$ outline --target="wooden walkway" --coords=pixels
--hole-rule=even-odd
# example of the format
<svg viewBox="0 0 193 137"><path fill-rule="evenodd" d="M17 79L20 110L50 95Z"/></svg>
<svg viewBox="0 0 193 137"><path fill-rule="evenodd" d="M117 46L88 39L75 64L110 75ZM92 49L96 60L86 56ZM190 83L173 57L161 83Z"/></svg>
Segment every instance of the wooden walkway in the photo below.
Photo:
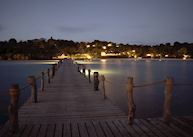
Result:
<svg viewBox="0 0 193 137"><path fill-rule="evenodd" d="M116 106L111 103L108 99L104 100L101 92L93 90L93 87L84 76L77 72L77 68L69 61L65 61L56 74L50 85L47 84L44 93L39 93L38 98L38 103L31 103L30 100L21 107L19 111L19 123L20 125L18 133L12 134L9 131L9 126L7 122L4 126L0 126L0 137L193 137L193 117L173 118L171 124L169 125L164 124L160 118L146 119L136 119L133 125L128 125L126 114L122 111Z"/></svg>

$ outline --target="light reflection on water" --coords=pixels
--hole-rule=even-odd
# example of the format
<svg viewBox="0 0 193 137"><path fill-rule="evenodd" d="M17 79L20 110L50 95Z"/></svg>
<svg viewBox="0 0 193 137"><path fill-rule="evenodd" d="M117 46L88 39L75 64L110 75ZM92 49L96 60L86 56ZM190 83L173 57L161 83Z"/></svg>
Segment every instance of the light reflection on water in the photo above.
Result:
<svg viewBox="0 0 193 137"><path fill-rule="evenodd" d="M120 106L126 113L127 111L127 77L130 76L134 78L134 83L139 84L149 83L166 79L167 76L172 76L176 83L193 83L193 61L191 60L186 61L182 60L145 60L119 59L102 59L104 60L85 61L87 62L81 61L77 63L84 64L89 68L90 68L92 72L96 71L106 76L106 88L108 97L116 104ZM135 102L137 106L137 117L153 117L162 115L164 95L164 83L158 85L140 88L134 88L134 96ZM184 86L180 87L174 87L174 92L173 105L172 109L174 115L189 115L193 114L193 110L191 106L193 105L193 86Z"/></svg>

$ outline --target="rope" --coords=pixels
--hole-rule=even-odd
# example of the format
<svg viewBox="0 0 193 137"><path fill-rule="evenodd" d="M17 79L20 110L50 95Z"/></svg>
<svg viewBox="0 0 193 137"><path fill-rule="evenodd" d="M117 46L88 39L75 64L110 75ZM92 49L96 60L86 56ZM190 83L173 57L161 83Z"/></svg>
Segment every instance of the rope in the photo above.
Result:
<svg viewBox="0 0 193 137"><path fill-rule="evenodd" d="M38 76L34 79L38 80L41 79L42 76Z"/></svg>
<svg viewBox="0 0 193 137"><path fill-rule="evenodd" d="M24 93L26 88L30 87L30 85L27 85L20 89L21 92L19 93Z"/></svg>
<svg viewBox="0 0 193 137"><path fill-rule="evenodd" d="M105 80L105 82L110 83L108 84L113 84L111 81Z"/></svg>
<svg viewBox="0 0 193 137"><path fill-rule="evenodd" d="M144 87L151 86L155 85L162 84L166 81L164 80L160 81L157 81L145 84L139 85L134 85L134 87Z"/></svg>
<svg viewBox="0 0 193 137"><path fill-rule="evenodd" d="M191 83L178 83L174 84L174 86L193 86L193 84Z"/></svg>

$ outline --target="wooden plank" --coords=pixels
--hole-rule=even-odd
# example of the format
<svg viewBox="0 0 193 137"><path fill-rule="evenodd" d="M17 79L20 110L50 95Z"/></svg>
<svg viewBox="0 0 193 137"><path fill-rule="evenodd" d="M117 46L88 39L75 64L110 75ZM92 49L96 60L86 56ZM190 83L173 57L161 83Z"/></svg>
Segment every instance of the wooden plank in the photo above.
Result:
<svg viewBox="0 0 193 137"><path fill-rule="evenodd" d="M115 137L122 137L122 135L121 135L119 130L118 129L113 123L113 122L109 120L107 121L106 122L107 127L111 130L111 131Z"/></svg>
<svg viewBox="0 0 193 137"><path fill-rule="evenodd" d="M126 119L120 119L119 121L122 126L127 130L129 135L133 137L138 137L141 135L135 130L134 130L132 126L128 124L128 120Z"/></svg>
<svg viewBox="0 0 193 137"><path fill-rule="evenodd" d="M11 136L14 137L18 137L22 136L23 133L26 128L26 125L20 125L18 131Z"/></svg>
<svg viewBox="0 0 193 137"><path fill-rule="evenodd" d="M48 125L44 124L42 124L40 128L39 133L38 132L37 137L45 137L46 136L47 128Z"/></svg>
<svg viewBox="0 0 193 137"><path fill-rule="evenodd" d="M173 124L174 124L181 129L187 133L193 136L193 127L188 125L188 124L176 118L173 118Z"/></svg>
<svg viewBox="0 0 193 137"><path fill-rule="evenodd" d="M71 121L71 127L72 137L80 137L79 131L78 127L77 122L73 121L72 123Z"/></svg>
<svg viewBox="0 0 193 137"><path fill-rule="evenodd" d="M112 121L115 126L119 131L122 136L125 137L131 137L131 136L127 131L120 123L118 120L114 120Z"/></svg>
<svg viewBox="0 0 193 137"><path fill-rule="evenodd" d="M6 133L8 132L9 128L8 124L7 124L3 126L2 127L0 131L0 137L1 137Z"/></svg>
<svg viewBox="0 0 193 137"><path fill-rule="evenodd" d="M31 123L30 125L26 125L26 127L21 137L29 137L32 130L33 126Z"/></svg>
<svg viewBox="0 0 193 137"><path fill-rule="evenodd" d="M78 124L79 134L80 132L80 137L89 137L88 132L86 128L85 122L79 122Z"/></svg>
<svg viewBox="0 0 193 137"><path fill-rule="evenodd" d="M63 127L63 137L72 137L72 133L71 126L70 122L65 122L63 125L64 129Z"/></svg>
<svg viewBox="0 0 193 137"><path fill-rule="evenodd" d="M158 130L159 130L165 135L168 137L176 137L176 136L172 134L168 128L169 127L164 126L159 122L152 119L148 119L148 121L154 125L154 126L158 128Z"/></svg>
<svg viewBox="0 0 193 137"><path fill-rule="evenodd" d="M105 121L99 121L99 123L101 127L101 128L105 134L105 136L110 137L114 137L113 133L111 131L108 127Z"/></svg>
<svg viewBox="0 0 193 137"><path fill-rule="evenodd" d="M95 129L91 121L86 121L85 123L86 129L87 127L88 135L91 137L97 137L97 134Z"/></svg>
<svg viewBox="0 0 193 137"><path fill-rule="evenodd" d="M137 124L135 120L134 123L132 125L133 129L137 131L136 132L141 136L144 137L148 137L148 136Z"/></svg>
<svg viewBox="0 0 193 137"><path fill-rule="evenodd" d="M178 127L171 122L169 125L169 128L174 132L180 136L187 137L192 137ZM157 119L162 123L164 122L160 119Z"/></svg>
<svg viewBox="0 0 193 137"><path fill-rule="evenodd" d="M29 137L37 137L39 133L41 126L42 125L37 124L35 125L33 125L32 131L30 133Z"/></svg>
<svg viewBox="0 0 193 137"><path fill-rule="evenodd" d="M135 119L135 121L139 128L144 132L146 132L144 133L150 137L153 137L158 136L152 132L151 129L146 126L141 122L137 119Z"/></svg>
<svg viewBox="0 0 193 137"><path fill-rule="evenodd" d="M55 125L55 133L54 137L62 137L63 135L63 131L64 125L63 124L59 124L59 123Z"/></svg>
<svg viewBox="0 0 193 137"><path fill-rule="evenodd" d="M55 133L55 124L48 124L46 133L46 137L54 137Z"/></svg>
<svg viewBox="0 0 193 137"><path fill-rule="evenodd" d="M149 122L147 121L149 120L143 119L138 120L141 122L150 129L151 129L151 130L156 136L161 137L165 137L165 136L162 132Z"/></svg>
<svg viewBox="0 0 193 137"><path fill-rule="evenodd" d="M105 137L105 135L98 122L96 121L92 121L92 124L95 129L97 136L98 137Z"/></svg>

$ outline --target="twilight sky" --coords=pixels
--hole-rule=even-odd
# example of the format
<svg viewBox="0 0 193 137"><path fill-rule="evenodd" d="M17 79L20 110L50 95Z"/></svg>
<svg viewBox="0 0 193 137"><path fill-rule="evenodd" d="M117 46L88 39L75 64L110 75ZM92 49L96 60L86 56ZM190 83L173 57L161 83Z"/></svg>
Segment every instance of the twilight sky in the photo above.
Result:
<svg viewBox="0 0 193 137"><path fill-rule="evenodd" d="M15 38L18 40L25 40L37 38L50 38L51 36L56 39L65 39L77 41L91 41L97 39L111 41L119 43L144 44L156 44L168 42L173 42L177 41L182 42L193 42L193 0L0 0L0 40L8 40L11 38Z"/></svg>

